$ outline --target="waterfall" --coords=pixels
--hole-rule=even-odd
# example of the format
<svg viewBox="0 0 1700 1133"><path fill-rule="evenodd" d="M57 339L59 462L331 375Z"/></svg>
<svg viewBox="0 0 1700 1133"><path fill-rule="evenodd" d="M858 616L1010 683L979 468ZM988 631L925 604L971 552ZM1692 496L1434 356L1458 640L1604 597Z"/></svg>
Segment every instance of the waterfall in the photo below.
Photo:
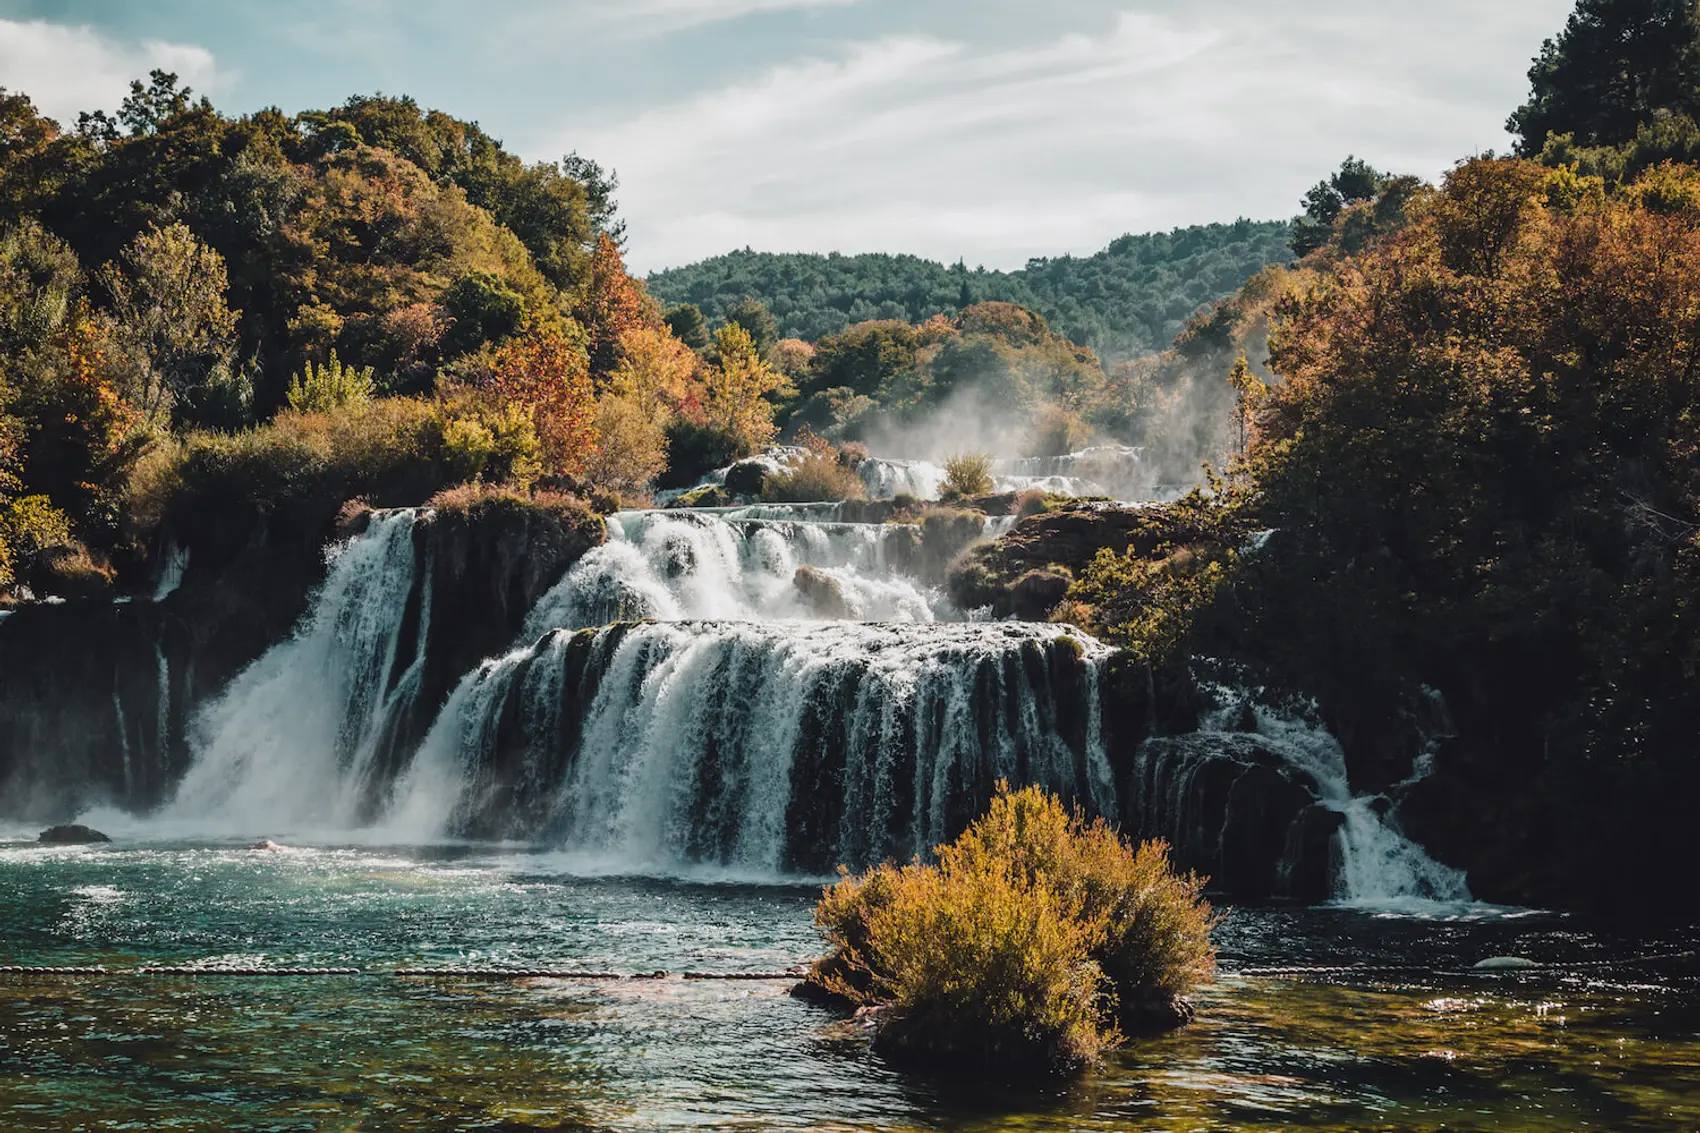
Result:
<svg viewBox="0 0 1700 1133"><path fill-rule="evenodd" d="M478 837L543 838L580 854L634 870L706 863L756 873L826 873L835 865L906 859L954 835L984 806L997 779L1040 784L1096 813L1115 814L1115 789L1096 725L1099 670L1110 650L1063 627L1035 625L928 625L828 623L799 632L777 623L665 621L550 633L537 644L486 664L456 692L398 792L395 832L415 838L439 831Z"/></svg>
<svg viewBox="0 0 1700 1133"><path fill-rule="evenodd" d="M1100 445L1057 456L1025 458L999 461L993 466L1001 491L1038 489L1059 494L1078 496L1107 496L1127 500L1143 499L1148 494L1150 473L1144 468L1142 449L1121 445Z"/></svg>
<svg viewBox="0 0 1700 1133"><path fill-rule="evenodd" d="M199 712L190 727L192 763L166 817L245 833L347 828L360 820L379 784L372 781L398 715L417 692L429 632L421 625L412 657L399 657L403 626L415 579L414 527L419 513L408 510L374 514L367 532L335 550L328 577L292 638L268 652L237 677L222 695Z"/></svg>
<svg viewBox="0 0 1700 1133"><path fill-rule="evenodd" d="M1334 896L1339 903L1379 907L1415 902L1463 903L1471 900L1463 872L1438 864L1396 827L1386 798L1353 794L1344 753L1338 741L1322 727L1308 721L1259 709L1253 712L1258 739L1315 782L1320 804L1341 816L1335 842L1338 857ZM1243 706L1215 714L1205 726L1219 730L1231 713L1245 714Z"/></svg>
<svg viewBox="0 0 1700 1133"><path fill-rule="evenodd" d="M176 591L181 585L184 573L189 563L190 553L188 548L179 544L174 540L169 540L161 557L154 584L153 601L161 601Z"/></svg>
<svg viewBox="0 0 1700 1133"><path fill-rule="evenodd" d="M609 542L586 555L536 606L525 625L531 639L555 628L587 628L630 619L788 621L837 615L860 621L931 621L934 617L927 594L891 568L886 544L908 533L890 525L822 523L795 520L743 519L684 511L619 513L608 520Z"/></svg>
<svg viewBox="0 0 1700 1133"><path fill-rule="evenodd" d="M908 495L921 500L935 500L945 479L945 470L939 465L928 461L879 458L868 458L858 466L857 472L872 499L890 499L900 495Z"/></svg>

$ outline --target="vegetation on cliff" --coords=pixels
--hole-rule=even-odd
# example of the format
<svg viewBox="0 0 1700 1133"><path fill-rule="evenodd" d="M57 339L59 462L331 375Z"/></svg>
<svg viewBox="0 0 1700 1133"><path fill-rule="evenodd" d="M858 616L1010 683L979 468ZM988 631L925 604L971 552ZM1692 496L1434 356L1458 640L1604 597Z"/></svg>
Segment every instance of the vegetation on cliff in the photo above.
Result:
<svg viewBox="0 0 1700 1133"><path fill-rule="evenodd" d="M1359 203L1348 207L1272 308L1267 382L1242 370L1239 384L1247 451L1215 498L1187 501L1194 528L1153 546L1104 550L1071 590L1070 612L1104 635L1155 656L1188 653L1249 663L1269 686L1318 697L1365 781L1388 783L1407 775L1413 753L1387 731L1425 687L1444 693L1460 738L1442 753L1438 782L1413 799L1408 819L1443 856L1485 865L1473 878L1490 893L1523 900L1639 902L1646 863L1687 858L1697 849L1678 802L1700 788L1687 748L1699 722L1700 580L1700 386L1693 363L1700 338L1700 170L1670 163L1612 178L1546 147L1547 162L1473 159L1401 202L1401 224L1352 251L1340 239ZM1516 802L1493 809L1514 783Z"/></svg>
<svg viewBox="0 0 1700 1133"><path fill-rule="evenodd" d="M846 877L826 891L815 917L834 950L812 968L807 984L815 993L877 1011L876 1048L891 1057L1023 1075L1064 1074L1082 1070L1133 1031L1185 1021L1184 995L1213 975L1212 911L1201 895L1203 880L1174 873L1161 842L1132 848L1101 820L1088 823L1036 787L1012 792L1004 785L986 813L952 844L937 848L938 864L884 865L860 877Z"/></svg>

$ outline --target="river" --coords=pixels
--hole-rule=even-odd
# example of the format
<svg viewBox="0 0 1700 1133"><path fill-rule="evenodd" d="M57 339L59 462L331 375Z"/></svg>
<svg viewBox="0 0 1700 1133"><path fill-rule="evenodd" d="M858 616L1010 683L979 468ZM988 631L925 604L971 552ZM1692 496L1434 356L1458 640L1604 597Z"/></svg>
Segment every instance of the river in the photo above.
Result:
<svg viewBox="0 0 1700 1133"><path fill-rule="evenodd" d="M0 1115L9 1129L619 1129L762 1128L1012 1130L1692 1130L1700 1125L1700 965L1671 955L1700 946L1691 932L1617 939L1553 915L1463 906L1415 915L1343 908L1228 907L1217 935L1223 972L1198 999L1199 1020L1169 1037L1136 1041L1083 1083L1036 1092L914 1077L883 1065L854 1025L786 995L786 982L684 981L682 971L767 972L807 960L822 950L809 916L817 886L594 875L594 863L519 847L325 847L259 851L214 843L145 842L57 849L17 841L0 846L0 951L13 965L106 965L107 976L0 975ZM516 967L672 974L667 980L469 980L395 977L402 967ZM360 968L359 976L134 975L142 965ZM1540 970L1473 972L1476 961L1509 953L1543 962Z"/></svg>

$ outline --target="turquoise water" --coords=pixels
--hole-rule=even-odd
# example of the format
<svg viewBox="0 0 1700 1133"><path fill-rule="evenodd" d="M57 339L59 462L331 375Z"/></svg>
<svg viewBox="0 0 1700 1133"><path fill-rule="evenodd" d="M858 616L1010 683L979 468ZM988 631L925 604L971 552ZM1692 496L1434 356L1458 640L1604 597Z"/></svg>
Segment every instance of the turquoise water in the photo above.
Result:
<svg viewBox="0 0 1700 1133"><path fill-rule="evenodd" d="M222 845L149 844L50 849L20 842L0 844L0 964L220 964L362 968L358 977L0 976L0 1127L11 1129L518 1129L1363 1130L1693 1130L1700 1127L1700 966L1681 954L1700 946L1694 931L1617 939L1554 916L1489 910L1229 909L1219 935L1224 975L1199 998L1199 1022L1177 1034L1128 1047L1085 1083L1032 1093L983 1082L934 1082L895 1072L870 1053L856 1026L786 995L784 983L683 982L681 970L768 971L811 959L821 947L809 919L815 886L589 876L592 864L516 848L320 848L267 852ZM397 966L518 966L676 973L661 981L483 983L394 977ZM1475 960L1511 953L1551 965L1510 975L1468 972Z"/></svg>

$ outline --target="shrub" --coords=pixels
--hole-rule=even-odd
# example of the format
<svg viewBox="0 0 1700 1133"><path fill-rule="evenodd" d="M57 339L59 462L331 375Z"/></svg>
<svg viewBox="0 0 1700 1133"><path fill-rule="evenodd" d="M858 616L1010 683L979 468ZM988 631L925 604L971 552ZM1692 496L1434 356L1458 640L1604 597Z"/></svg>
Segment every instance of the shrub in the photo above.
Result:
<svg viewBox="0 0 1700 1133"><path fill-rule="evenodd" d="M109 596L113 589L115 573L110 566L94 561L86 547L80 544L51 546L36 554L29 563L28 582L38 597L53 597L69 599L99 598Z"/></svg>
<svg viewBox="0 0 1700 1133"><path fill-rule="evenodd" d="M568 493L543 490L527 492L511 485L471 482L439 491L427 503L427 507L445 515L472 517L504 512L510 513L529 512L549 515L575 526L590 521L592 510L580 497Z"/></svg>
<svg viewBox="0 0 1700 1133"><path fill-rule="evenodd" d="M1011 509L1012 513L1021 518L1025 518L1044 513L1047 509L1048 494L1041 489L1029 489L1016 494Z"/></svg>
<svg viewBox="0 0 1700 1133"><path fill-rule="evenodd" d="M537 440L524 407L500 402L482 391L458 390L438 401L393 397L322 413L284 412L267 425L236 434L194 432L179 442L162 444L145 456L130 484L126 510L134 533L146 534L174 513L199 524L215 524L233 512L264 511L282 504L322 511L328 524L339 506L352 496L369 496L376 506L416 504L446 486L477 478L527 485L537 472Z"/></svg>
<svg viewBox="0 0 1700 1133"><path fill-rule="evenodd" d="M327 362L316 366L308 359L303 374L294 377L287 392L287 402L290 409L300 412L328 412L347 407L358 407L369 401L376 391L373 367L343 366L333 348Z"/></svg>
<svg viewBox="0 0 1700 1133"><path fill-rule="evenodd" d="M978 452L959 454L949 457L945 464L944 492L952 496L967 497L986 495L994 491L996 485L991 475L992 459L990 454Z"/></svg>
<svg viewBox="0 0 1700 1133"><path fill-rule="evenodd" d="M0 498L0 587L14 582L16 572L28 566L31 560L47 549L69 544L72 540L69 519L44 496L35 495L18 498Z"/></svg>
<svg viewBox="0 0 1700 1133"><path fill-rule="evenodd" d="M753 455L756 450L748 441L728 429L683 418L677 418L667 426L666 435L669 464L657 482L664 488L683 488L696 485L706 473Z"/></svg>
<svg viewBox="0 0 1700 1133"><path fill-rule="evenodd" d="M1103 820L1088 822L1036 787L1012 792L1002 783L989 811L952 844L938 848L938 865L882 866L861 877L845 877L825 891L815 918L833 950L810 971L809 986L851 1004L879 1007L885 1016L875 1041L881 1052L981 1070L1066 1073L1081 1070L1122 1039L1122 1026L1144 1023L1149 1005L1188 991L1213 975L1212 912L1201 896L1202 880L1173 873L1162 842L1131 848Z"/></svg>
<svg viewBox="0 0 1700 1133"><path fill-rule="evenodd" d="M1024 455L1031 457L1056 457L1075 452L1085 447L1090 439L1090 431L1077 415L1055 405L1046 405L1040 408L1024 445Z"/></svg>
<svg viewBox="0 0 1700 1133"><path fill-rule="evenodd" d="M774 502L811 502L857 500L866 498L866 488L856 471L839 460L836 452L829 448L824 451L814 451L788 468L768 476L762 487L762 498Z"/></svg>

